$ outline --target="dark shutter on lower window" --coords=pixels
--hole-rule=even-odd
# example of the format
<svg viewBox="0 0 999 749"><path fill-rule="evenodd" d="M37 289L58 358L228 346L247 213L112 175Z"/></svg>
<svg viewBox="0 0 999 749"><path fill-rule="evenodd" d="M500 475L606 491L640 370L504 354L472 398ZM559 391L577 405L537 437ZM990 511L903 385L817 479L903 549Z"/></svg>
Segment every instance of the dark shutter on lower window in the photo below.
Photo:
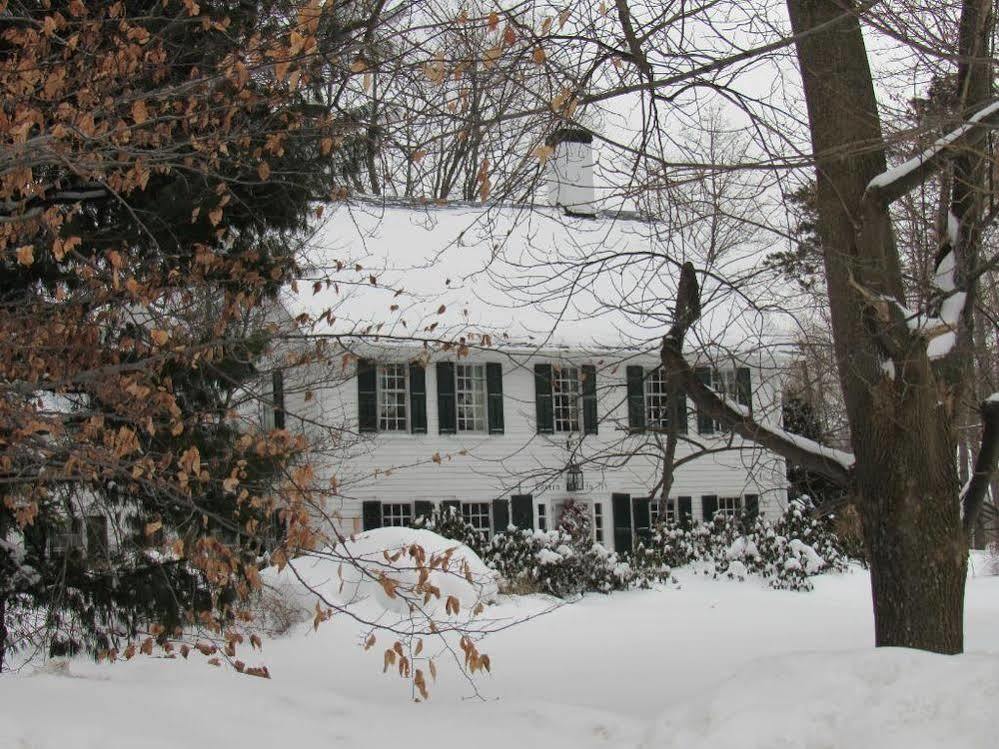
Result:
<svg viewBox="0 0 999 749"><path fill-rule="evenodd" d="M750 369L747 367L738 367L736 370L736 379L738 403L746 407L752 412L752 390Z"/></svg>
<svg viewBox="0 0 999 749"><path fill-rule="evenodd" d="M645 430L644 371L642 367L637 365L631 365L626 368L627 390L628 420L629 431L638 432Z"/></svg>
<svg viewBox="0 0 999 749"><path fill-rule="evenodd" d="M552 365L539 363L534 365L535 379L536 415L537 434L554 434L554 416L552 390Z"/></svg>
<svg viewBox="0 0 999 749"><path fill-rule="evenodd" d="M380 501L375 500L373 501L364 501L362 504L362 526L364 531L375 529L381 527L382 517L382 506Z"/></svg>
<svg viewBox="0 0 999 749"><path fill-rule="evenodd" d="M689 528L692 524L692 497L688 496L679 496L678 501L677 516L678 524L683 528Z"/></svg>
<svg viewBox="0 0 999 749"><path fill-rule="evenodd" d="M649 498L633 499L633 513L635 533L637 541L648 547L651 540L651 530L650 513L651 501Z"/></svg>
<svg viewBox="0 0 999 749"><path fill-rule="evenodd" d="M282 370L275 370L272 374L272 397L273 421L275 429L284 429L286 425L285 396L284 393L284 379Z"/></svg>
<svg viewBox="0 0 999 749"><path fill-rule="evenodd" d="M620 554L631 551L633 543L631 511L631 498L629 494L612 494L612 514L614 547L616 552Z"/></svg>
<svg viewBox="0 0 999 749"><path fill-rule="evenodd" d="M409 368L410 408L410 419L411 433L418 434L427 434L426 386L426 376L425 369L421 364L410 363Z"/></svg>
<svg viewBox="0 0 999 749"><path fill-rule="evenodd" d="M583 428L585 434L598 434L598 428L596 369L594 365L583 365L581 369L582 377L582 394Z"/></svg>
<svg viewBox="0 0 999 749"><path fill-rule="evenodd" d="M718 508L718 499L717 495L702 495L702 517L705 522L711 522Z"/></svg>
<svg viewBox="0 0 999 749"><path fill-rule="evenodd" d="M377 402L377 368L373 361L361 358L357 363L358 409L359 432L376 432L378 427Z"/></svg>
<svg viewBox="0 0 999 749"><path fill-rule="evenodd" d="M755 520L759 514L759 496L756 494L746 494L744 497L744 514L747 520Z"/></svg>
<svg viewBox="0 0 999 749"><path fill-rule="evenodd" d="M513 495L511 499L511 524L520 529L532 529L534 524L533 505L533 499L532 495Z"/></svg>
<svg viewBox="0 0 999 749"><path fill-rule="evenodd" d="M440 434L456 434L455 380L454 364L449 362L438 362L436 366L438 417Z"/></svg>
<svg viewBox="0 0 999 749"><path fill-rule="evenodd" d="M502 533L506 532L510 524L509 505L509 501L505 499L495 499L492 503L493 510L492 515L494 533Z"/></svg>
<svg viewBox="0 0 999 749"><path fill-rule="evenodd" d="M444 500L441 504L444 509L445 515L450 514L452 510L457 517L461 517L461 504L460 500Z"/></svg>
<svg viewBox="0 0 999 749"><path fill-rule="evenodd" d="M714 434L714 422L712 418L704 413L699 407L697 410L698 434ZM695 367L695 374L702 384L709 388L712 388L712 371L710 367Z"/></svg>
<svg viewBox="0 0 999 749"><path fill-rule="evenodd" d="M414 502L414 521L421 519L429 520L433 512L433 504L431 501L423 500L418 500Z"/></svg>
<svg viewBox="0 0 999 749"><path fill-rule="evenodd" d="M488 420L488 434L504 434L504 411L502 367L501 363L486 363L487 402Z"/></svg>

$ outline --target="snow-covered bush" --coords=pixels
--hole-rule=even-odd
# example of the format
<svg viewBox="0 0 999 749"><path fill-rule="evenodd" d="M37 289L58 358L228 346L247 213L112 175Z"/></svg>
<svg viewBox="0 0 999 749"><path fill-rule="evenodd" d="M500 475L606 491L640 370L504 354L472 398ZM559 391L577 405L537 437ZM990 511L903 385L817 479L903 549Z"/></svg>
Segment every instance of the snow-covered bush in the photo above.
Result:
<svg viewBox="0 0 999 749"><path fill-rule="evenodd" d="M647 587L656 579L650 567L638 569L587 536L575 538L565 530L537 531L512 529L507 532L495 535L485 553L486 562L501 575L506 590L513 592L542 592L564 598L588 592L606 593L638 586Z"/></svg>
<svg viewBox="0 0 999 749"><path fill-rule="evenodd" d="M435 507L430 517L422 516L416 519L413 524L414 528L429 530L443 537L456 541L473 550L477 555L482 556L487 543L487 538L483 533L465 520L457 507L440 505Z"/></svg>
<svg viewBox="0 0 999 749"><path fill-rule="evenodd" d="M697 572L717 578L745 579L749 575L760 575L776 589L808 590L812 588L810 577L828 571L843 571L847 566L848 559L827 521L812 516L807 498L791 502L783 514L772 523L758 516L748 527L744 519L717 515L711 522L686 528L670 524L661 525L654 529L650 545L637 551L634 559L639 567L658 565L672 569L689 565Z"/></svg>
<svg viewBox="0 0 999 749"><path fill-rule="evenodd" d="M570 537L574 545L582 545L592 537L592 524L589 507L571 498L562 503L557 529Z"/></svg>

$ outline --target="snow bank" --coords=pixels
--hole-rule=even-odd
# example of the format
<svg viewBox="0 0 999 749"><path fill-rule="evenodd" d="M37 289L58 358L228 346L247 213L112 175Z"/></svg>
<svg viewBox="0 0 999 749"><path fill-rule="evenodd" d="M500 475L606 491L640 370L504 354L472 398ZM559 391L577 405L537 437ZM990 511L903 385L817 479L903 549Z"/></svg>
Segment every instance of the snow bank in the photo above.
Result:
<svg viewBox="0 0 999 749"><path fill-rule="evenodd" d="M773 749L777 747L877 747L881 749L915 749L919 747L959 747L969 749L996 745L995 705L999 702L999 655L940 656L906 649L882 649L840 653L809 653L761 659L742 668L720 685L662 714L646 746L657 749Z"/></svg>
<svg viewBox="0 0 999 749"><path fill-rule="evenodd" d="M343 604L354 604L367 601L384 610L404 614L408 613L408 601L419 600L424 612L436 617L444 614L447 600L452 595L460 604L459 614L463 619L479 605L491 602L497 594L497 575L467 546L427 530L389 527L372 530L356 535L343 544L321 550L316 555L296 560L279 574L274 570L266 571L265 582L295 597L306 610L315 606L317 592L327 600ZM428 570L424 583L439 590L440 596L432 595L425 603L423 594L416 591L424 567ZM381 583L383 578L394 583L395 587Z"/></svg>

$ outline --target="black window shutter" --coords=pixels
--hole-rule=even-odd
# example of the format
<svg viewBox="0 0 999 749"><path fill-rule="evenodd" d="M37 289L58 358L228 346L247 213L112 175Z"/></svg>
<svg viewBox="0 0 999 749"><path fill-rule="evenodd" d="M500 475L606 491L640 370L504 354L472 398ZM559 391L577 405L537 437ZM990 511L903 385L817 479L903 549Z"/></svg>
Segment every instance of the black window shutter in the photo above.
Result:
<svg viewBox="0 0 999 749"><path fill-rule="evenodd" d="M629 430L633 432L643 431L645 427L644 378L644 372L642 367L637 365L631 365L626 367L627 391L628 417Z"/></svg>
<svg viewBox="0 0 999 749"><path fill-rule="evenodd" d="M273 421L275 429L284 429L286 425L285 410L284 384L283 371L279 370L275 370L272 374L272 397Z"/></svg>
<svg viewBox="0 0 999 749"><path fill-rule="evenodd" d="M409 369L410 431L415 434L427 434L426 387L426 376L425 369L421 364L411 363Z"/></svg>
<svg viewBox="0 0 999 749"><path fill-rule="evenodd" d="M490 434L504 434L504 411L502 367L501 363L486 363L486 375L488 410L488 430Z"/></svg>
<svg viewBox="0 0 999 749"><path fill-rule="evenodd" d="M747 407L752 414L752 390L750 369L747 367L739 367L736 371L737 395L739 404Z"/></svg>
<svg viewBox="0 0 999 749"><path fill-rule="evenodd" d="M592 365L583 365L581 369L582 377L582 395L583 425L585 434L598 434L597 394L596 377L596 368Z"/></svg>
<svg viewBox="0 0 999 749"><path fill-rule="evenodd" d="M439 434L456 434L456 429L455 378L454 364L449 362L438 362L436 367Z"/></svg>
<svg viewBox="0 0 999 749"><path fill-rule="evenodd" d="M754 521L759 514L759 496L756 494L746 494L744 497L744 515L748 521Z"/></svg>
<svg viewBox="0 0 999 749"><path fill-rule="evenodd" d="M650 514L651 500L648 498L637 498L633 500L633 512L635 532L637 540L647 546L651 540L651 529Z"/></svg>
<svg viewBox="0 0 999 749"><path fill-rule="evenodd" d="M381 527L382 521L382 505L380 501L376 500L364 501L362 504L362 526L365 531Z"/></svg>
<svg viewBox="0 0 999 749"><path fill-rule="evenodd" d="M714 422L712 418L704 414L699 407L697 410L698 434L714 434ZM698 379L708 388L712 388L712 371L710 367L695 367L695 373Z"/></svg>
<svg viewBox="0 0 999 749"><path fill-rule="evenodd" d="M678 415L678 433L683 434L688 434L688 424L687 403L686 396L683 390L676 392L676 411Z"/></svg>
<svg viewBox="0 0 999 749"><path fill-rule="evenodd" d="M358 409L359 432L376 432L378 427L377 404L377 368L373 361L361 358L357 363Z"/></svg>
<svg viewBox="0 0 999 749"><path fill-rule="evenodd" d="M433 512L433 504L431 501L423 500L416 500L414 503L414 521L422 518L425 520L429 520Z"/></svg>
<svg viewBox="0 0 999 749"><path fill-rule="evenodd" d="M461 502L458 500L445 500L441 503L446 515L449 514L453 510L454 514L461 518Z"/></svg>
<svg viewBox="0 0 999 749"><path fill-rule="evenodd" d="M633 541L631 511L631 498L629 494L620 494L614 493L612 497L612 514L614 545L616 552L620 554L631 551Z"/></svg>
<svg viewBox="0 0 999 749"><path fill-rule="evenodd" d="M509 507L509 501L506 499L494 499L492 503L493 511L492 516L494 533L502 533L506 532L510 524Z"/></svg>
<svg viewBox="0 0 999 749"><path fill-rule="evenodd" d="M718 508L718 499L717 495L702 495L702 517L705 522L711 522Z"/></svg>
<svg viewBox="0 0 999 749"><path fill-rule="evenodd" d="M692 497L688 496L680 496L678 499L678 524L683 528L689 528L692 523Z"/></svg>
<svg viewBox="0 0 999 749"><path fill-rule="evenodd" d="M537 434L554 434L554 417L552 391L552 365L539 363L534 366L535 377L536 415Z"/></svg>
<svg viewBox="0 0 999 749"><path fill-rule="evenodd" d="M534 524L533 505L533 499L532 495L513 495L511 498L511 522L517 529L533 529Z"/></svg>

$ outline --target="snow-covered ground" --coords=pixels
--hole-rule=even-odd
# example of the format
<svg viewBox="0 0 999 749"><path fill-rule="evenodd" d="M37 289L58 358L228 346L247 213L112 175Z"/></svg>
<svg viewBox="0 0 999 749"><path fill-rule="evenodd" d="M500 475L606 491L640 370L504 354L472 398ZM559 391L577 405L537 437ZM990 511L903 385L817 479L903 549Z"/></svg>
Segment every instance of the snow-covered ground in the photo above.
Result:
<svg viewBox="0 0 999 749"><path fill-rule="evenodd" d="M946 657L902 650L873 650L868 575L862 571L817 577L814 593L772 591L755 582L712 581L680 572L680 588L592 596L552 610L552 600L537 596L502 598L482 615L495 623L543 614L487 638L480 647L491 656L492 674L475 678L480 699L454 665L442 662L428 703L414 704L405 681L382 670L383 642L366 652L361 646L366 630L337 615L314 632L309 621L283 637L267 640L257 657L270 669L270 681L211 666L199 655L173 660L143 657L109 666L74 659L63 674L29 669L0 678L0 747L22 749L157 749L231 746L243 749L296 745L372 749L388 746L577 749L590 747L711 748L837 747L893 749L996 746L999 741L999 577L985 575L979 559L967 593L966 656Z"/></svg>

